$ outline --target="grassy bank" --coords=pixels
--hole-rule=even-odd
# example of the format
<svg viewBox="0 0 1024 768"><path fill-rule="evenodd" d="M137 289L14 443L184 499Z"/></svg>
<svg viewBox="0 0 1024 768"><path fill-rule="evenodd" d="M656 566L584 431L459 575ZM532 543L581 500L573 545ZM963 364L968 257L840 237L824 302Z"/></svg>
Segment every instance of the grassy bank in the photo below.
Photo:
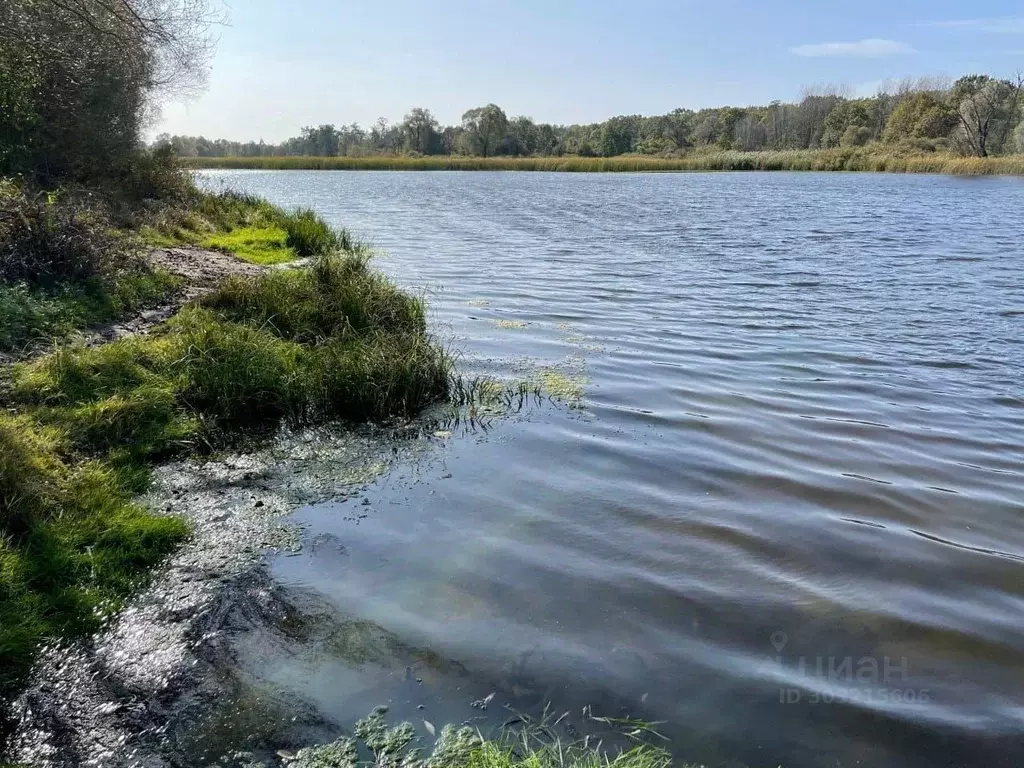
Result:
<svg viewBox="0 0 1024 768"><path fill-rule="evenodd" d="M0 394L0 646L0 697L7 699L20 688L41 642L90 635L189 533L182 520L152 515L132 500L147 484L148 468L156 461L231 445L240 435L331 419L359 421L411 414L447 393L450 360L427 336L424 305L369 268L367 254L309 212L285 213L255 199L229 195L210 197L193 209L168 212L163 221L151 221L148 237L160 236L178 242L277 227L284 233L271 260L304 255L314 259L307 269L273 270L254 277L234 277L151 333L94 347L62 346L44 356L7 368Z"/></svg>
<svg viewBox="0 0 1024 768"><path fill-rule="evenodd" d="M422 170L591 172L748 171L854 171L972 175L1024 175L1024 156L985 158L969 158L937 153L904 155L889 153L870 148L765 152L739 152L695 153L679 158L663 158L647 156L625 156L606 158L592 158L571 156L534 158L437 156L419 157L395 156L369 157L261 157L187 158L182 161L191 168L265 169L270 170Z"/></svg>
<svg viewBox="0 0 1024 768"><path fill-rule="evenodd" d="M165 247L188 245L224 251L256 264L273 265L337 250L352 251L355 246L347 231L332 229L310 209L287 211L277 207L258 197L230 192L217 195L198 194L185 206L170 206L153 215L144 218L138 230L144 241L150 246Z"/></svg>

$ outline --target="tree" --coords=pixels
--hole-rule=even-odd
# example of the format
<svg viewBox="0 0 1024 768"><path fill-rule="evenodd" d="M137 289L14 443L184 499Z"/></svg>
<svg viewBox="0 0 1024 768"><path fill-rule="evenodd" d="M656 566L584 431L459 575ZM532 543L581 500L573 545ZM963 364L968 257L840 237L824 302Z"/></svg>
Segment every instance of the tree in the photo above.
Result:
<svg viewBox="0 0 1024 768"><path fill-rule="evenodd" d="M664 126L664 134L679 150L691 145L691 136L693 132L694 114L692 110L678 108L667 114Z"/></svg>
<svg viewBox="0 0 1024 768"><path fill-rule="evenodd" d="M440 139L443 153L448 155L455 154L458 150L462 141L463 129L457 126L447 126L442 130Z"/></svg>
<svg viewBox="0 0 1024 768"><path fill-rule="evenodd" d="M725 127L718 110L702 110L696 117L696 121L693 129L692 136L693 143L699 145L709 145L716 144L725 133Z"/></svg>
<svg viewBox="0 0 1024 768"><path fill-rule="evenodd" d="M598 145L600 154L606 157L610 157L628 153L633 151L637 140L636 119L629 117L613 117L602 124Z"/></svg>
<svg viewBox="0 0 1024 768"><path fill-rule="evenodd" d="M462 116L462 125L473 153L485 157L495 154L502 146L508 132L508 119L504 111L495 104L488 105L469 110Z"/></svg>
<svg viewBox="0 0 1024 768"><path fill-rule="evenodd" d="M405 117L401 127L406 149L426 155L436 153L440 148L440 138L438 132L439 125L437 121L429 110L417 107L412 109Z"/></svg>
<svg viewBox="0 0 1024 768"><path fill-rule="evenodd" d="M339 133L333 124L323 124L317 127L304 127L302 131L303 153L308 155L326 157L332 157L337 156L339 149Z"/></svg>
<svg viewBox="0 0 1024 768"><path fill-rule="evenodd" d="M957 112L946 99L932 92L920 92L900 101L893 110L882 135L883 142L894 143L906 140L919 139L936 139L948 137L959 122Z"/></svg>
<svg viewBox="0 0 1024 768"><path fill-rule="evenodd" d="M209 29L218 19L203 0L6 0L0 4L0 147L0 172L25 173L47 184L67 178L86 181L126 174L138 148L143 120L155 94L189 91L202 85L212 47Z"/></svg>
<svg viewBox="0 0 1024 768"><path fill-rule="evenodd" d="M733 132L734 137L732 143L734 148L744 151L756 151L764 149L768 140L768 129L766 124L752 114L747 114L736 123Z"/></svg>
<svg viewBox="0 0 1024 768"><path fill-rule="evenodd" d="M867 144L871 141L872 135L871 129L865 126L849 125L839 140L839 146L845 148L859 147Z"/></svg>
<svg viewBox="0 0 1024 768"><path fill-rule="evenodd" d="M378 118L370 132L370 142L372 149L381 152L394 152L398 151L402 143L402 131L400 126L391 126L385 117Z"/></svg>
<svg viewBox="0 0 1024 768"><path fill-rule="evenodd" d="M838 89L833 86L826 86L821 88L807 91L798 108L796 132L797 139L796 146L801 149L812 148L818 148L821 144L825 129L825 122L828 116L841 101L843 97L836 93Z"/></svg>
<svg viewBox="0 0 1024 768"><path fill-rule="evenodd" d="M823 122L820 144L827 148L840 146L843 138L851 127L855 129L868 126L870 122L868 111L863 102L857 101L841 101L832 110Z"/></svg>
<svg viewBox="0 0 1024 768"><path fill-rule="evenodd" d="M768 146L779 150L796 148L800 146L797 132L799 113L799 109L796 105L774 101L768 106L766 121Z"/></svg>
<svg viewBox="0 0 1024 768"><path fill-rule="evenodd" d="M1020 98L1024 80L1024 76L1019 74L1015 83L1008 80L998 80L986 75L971 75L960 78L954 85L951 94L960 124L959 138L961 146L965 153L986 158L993 150L998 151L1015 124L1020 110Z"/></svg>

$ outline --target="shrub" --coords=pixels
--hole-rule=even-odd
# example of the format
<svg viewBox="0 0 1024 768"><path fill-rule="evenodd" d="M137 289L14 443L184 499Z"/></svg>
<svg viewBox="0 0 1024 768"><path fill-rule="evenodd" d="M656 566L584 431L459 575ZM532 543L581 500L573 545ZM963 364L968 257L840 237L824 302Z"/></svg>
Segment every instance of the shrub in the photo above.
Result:
<svg viewBox="0 0 1024 768"><path fill-rule="evenodd" d="M871 139L871 131L867 127L861 126L849 126L844 132L839 141L839 146L843 148L859 147L867 145Z"/></svg>
<svg viewBox="0 0 1024 768"><path fill-rule="evenodd" d="M196 189L190 173L179 164L172 147L164 145L151 150L139 150L127 159L123 177L115 188L115 193L120 197L127 198L128 204L156 200L166 203L181 203L192 202L196 196Z"/></svg>
<svg viewBox="0 0 1024 768"><path fill-rule="evenodd" d="M133 260L137 256L129 241L112 233L109 220L102 210L78 203L61 201L45 195L0 198L0 281L9 283L24 282L35 285L48 285L68 281L83 281L100 273L106 265Z"/></svg>

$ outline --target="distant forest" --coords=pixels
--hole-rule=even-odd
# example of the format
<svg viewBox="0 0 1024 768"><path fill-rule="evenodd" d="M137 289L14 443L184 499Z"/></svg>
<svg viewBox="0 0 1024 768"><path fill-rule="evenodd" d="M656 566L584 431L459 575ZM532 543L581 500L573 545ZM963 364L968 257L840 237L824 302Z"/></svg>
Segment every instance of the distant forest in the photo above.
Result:
<svg viewBox="0 0 1024 768"><path fill-rule="evenodd" d="M427 108L413 108L399 124L380 118L371 126L326 124L302 128L300 135L277 144L161 134L155 143L170 146L182 157L337 156L409 155L522 156L561 156L608 157L631 154L671 157L702 149L750 151L857 147L878 143L896 151L945 152L981 157L1024 153L1024 74L1010 80L983 75L969 75L956 80L931 78L885 83L872 98L853 98L847 88L825 86L806 90L799 103L773 102L767 106L710 108L697 111L681 108L659 116L616 116L598 124L562 126L537 122L528 116L510 117L495 103L466 111L459 125L441 126Z"/></svg>

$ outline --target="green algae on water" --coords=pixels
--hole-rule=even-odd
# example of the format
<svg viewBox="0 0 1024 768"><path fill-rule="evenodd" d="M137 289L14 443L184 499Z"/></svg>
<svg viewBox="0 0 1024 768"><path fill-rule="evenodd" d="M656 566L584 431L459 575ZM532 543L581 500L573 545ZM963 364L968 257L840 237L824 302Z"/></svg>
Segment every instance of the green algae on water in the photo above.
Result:
<svg viewBox="0 0 1024 768"><path fill-rule="evenodd" d="M584 392L584 388L588 381L586 377L581 375L570 375L556 368L543 368L536 374L542 391L552 397L566 402L572 407L580 407Z"/></svg>

